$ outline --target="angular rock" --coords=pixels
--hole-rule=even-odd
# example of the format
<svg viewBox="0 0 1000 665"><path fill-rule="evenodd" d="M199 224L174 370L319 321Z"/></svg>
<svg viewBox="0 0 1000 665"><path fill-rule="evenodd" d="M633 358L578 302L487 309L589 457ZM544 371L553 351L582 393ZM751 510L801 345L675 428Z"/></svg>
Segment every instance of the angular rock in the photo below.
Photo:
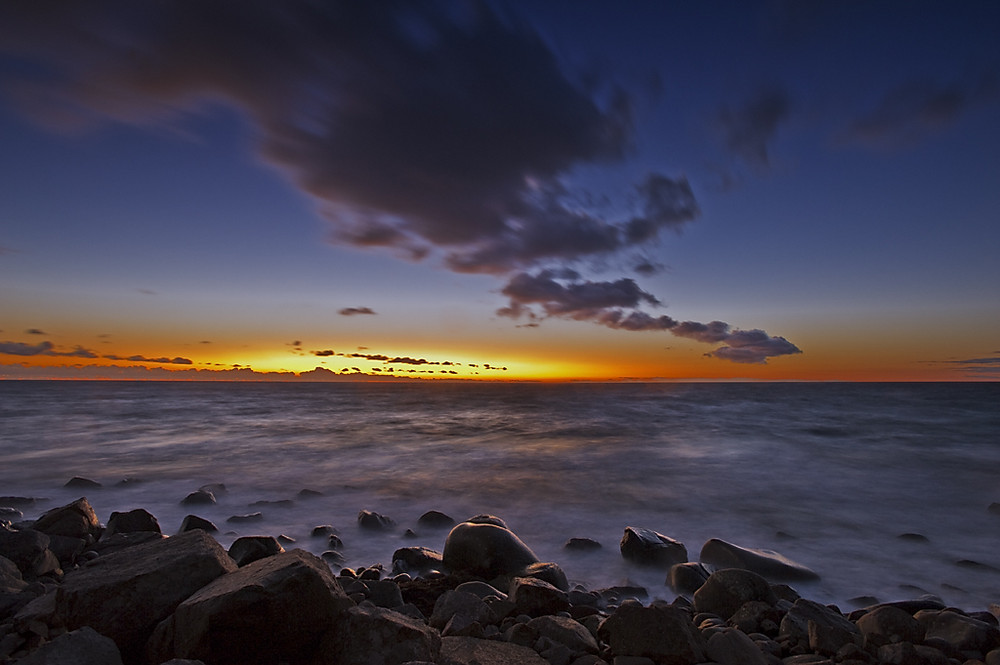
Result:
<svg viewBox="0 0 1000 665"><path fill-rule="evenodd" d="M367 510L363 510L359 512L357 520L358 526L364 529L375 530L385 529L394 526L395 522L388 517L379 513Z"/></svg>
<svg viewBox="0 0 1000 665"><path fill-rule="evenodd" d="M118 533L151 532L162 533L157 518L144 509L138 508L127 512L112 512L102 537L105 538Z"/></svg>
<svg viewBox="0 0 1000 665"><path fill-rule="evenodd" d="M67 575L55 596L55 608L70 630L88 625L117 642L125 662L136 662L156 624L165 618L188 596L214 579L237 568L234 562L216 541L202 531L192 531L178 536L135 546L95 559L87 565Z"/></svg>
<svg viewBox="0 0 1000 665"><path fill-rule="evenodd" d="M57 535L84 539L91 543L100 533L100 524L93 508L85 497L81 498L67 505L52 509L43 514L31 527L36 530L51 535Z"/></svg>
<svg viewBox="0 0 1000 665"><path fill-rule="evenodd" d="M441 642L440 657L436 662L440 665L551 665L531 648L511 643L466 637L444 637Z"/></svg>
<svg viewBox="0 0 1000 665"><path fill-rule="evenodd" d="M807 567L771 550L744 548L713 537L705 543L699 555L700 562L718 569L725 568L740 568L752 571L768 579L779 581L807 581L819 579L819 575Z"/></svg>
<svg viewBox="0 0 1000 665"><path fill-rule="evenodd" d="M404 603L399 585L395 582L391 580L377 580L362 583L367 587L367 599L378 607L393 609L397 608L403 605Z"/></svg>
<svg viewBox="0 0 1000 665"><path fill-rule="evenodd" d="M316 662L322 665L398 665L412 661L440 662L438 658L441 649L442 639L438 632L416 619L392 610L372 606L365 603L347 611L324 637L320 649L321 656Z"/></svg>
<svg viewBox="0 0 1000 665"><path fill-rule="evenodd" d="M701 563L695 562L674 564L670 569L667 578L667 584L675 594L691 596L707 581L710 573Z"/></svg>
<svg viewBox="0 0 1000 665"><path fill-rule="evenodd" d="M438 597L428 623L431 627L441 630L457 615L465 617L469 623L476 622L483 626L497 623L497 618L495 614L485 602L477 596L464 591L452 590L454 591L446 591Z"/></svg>
<svg viewBox="0 0 1000 665"><path fill-rule="evenodd" d="M28 583L24 581L20 570L16 564L11 560L4 556L0 556L0 592L9 593L17 593L27 587Z"/></svg>
<svg viewBox="0 0 1000 665"><path fill-rule="evenodd" d="M118 647L114 641L89 627L85 626L77 630L65 633L44 644L27 656L17 661L18 665L122 665L122 658Z"/></svg>
<svg viewBox="0 0 1000 665"><path fill-rule="evenodd" d="M190 514L184 517L179 530L180 533L196 529L200 529L208 533L214 533L218 532L218 527L211 521L192 514Z"/></svg>
<svg viewBox="0 0 1000 665"><path fill-rule="evenodd" d="M449 534L446 540L442 557L444 566L453 573L463 573L490 579L501 576L516 574L530 564L537 563L538 559L530 549L512 532L506 528L492 523L475 523L470 521L456 525Z"/></svg>
<svg viewBox="0 0 1000 665"><path fill-rule="evenodd" d="M666 665L688 665L705 661L707 656L705 641L693 624L690 615L677 607L662 605L641 606L637 603L627 603L622 605L598 627L598 637L608 644L611 652L615 656L632 656L645 657Z"/></svg>
<svg viewBox="0 0 1000 665"><path fill-rule="evenodd" d="M780 633L796 643L807 645L812 642L814 636L819 640L833 634L839 634L842 640L841 644L852 642L860 646L864 642L858 627L837 611L811 600L801 598L787 611L780 624ZM816 624L817 628L811 628L812 624Z"/></svg>
<svg viewBox="0 0 1000 665"><path fill-rule="evenodd" d="M668 568L676 564L687 562L688 556L686 548L682 543L650 529L629 526L625 528L620 544L620 550L623 557L628 560L643 565L657 566Z"/></svg>
<svg viewBox="0 0 1000 665"><path fill-rule="evenodd" d="M706 652L712 662L722 665L768 665L768 661L756 643L742 631L732 628L720 630L712 634L707 641Z"/></svg>
<svg viewBox="0 0 1000 665"><path fill-rule="evenodd" d="M528 622L527 626L538 635L568 647L571 653L575 655L586 653L598 653L598 645L593 635L580 623L572 619L561 616L546 615L535 618Z"/></svg>
<svg viewBox="0 0 1000 665"><path fill-rule="evenodd" d="M180 501L181 505L189 506L194 505L213 505L217 503L214 493L205 489L200 489L188 494L185 498Z"/></svg>
<svg viewBox="0 0 1000 665"><path fill-rule="evenodd" d="M182 601L171 616L157 627L148 649L150 662L161 662L171 657L200 659L213 664L268 663L291 660L297 662L314 657L320 640L353 604L347 597L324 562L310 553L295 550L264 558L214 580Z"/></svg>
<svg viewBox="0 0 1000 665"><path fill-rule="evenodd" d="M589 538L578 537L574 537L567 540L563 547L566 550L577 551L581 552L598 550L603 548L600 542Z"/></svg>
<svg viewBox="0 0 1000 665"><path fill-rule="evenodd" d="M414 572L419 573L431 570L439 570L443 567L442 554L425 547L404 547L396 550L392 556L392 569L396 572Z"/></svg>
<svg viewBox="0 0 1000 665"><path fill-rule="evenodd" d="M100 489L104 486L101 483L85 477L75 476L66 482L63 487L71 489L80 489L89 490Z"/></svg>
<svg viewBox="0 0 1000 665"><path fill-rule="evenodd" d="M525 614L532 617L553 614L569 609L568 594L545 581L534 578L523 578L519 577L512 580L508 596L508 600L514 604L518 613Z"/></svg>
<svg viewBox="0 0 1000 665"><path fill-rule="evenodd" d="M238 538L233 542L228 551L229 555L240 568L244 566L269 556L275 555L285 551L277 539L271 536L246 536Z"/></svg>
<svg viewBox="0 0 1000 665"><path fill-rule="evenodd" d="M766 580L758 574L742 569L724 569L712 573L702 586L693 595L695 611L715 614L727 620L745 603L751 601L761 601L773 606L777 601L775 594Z"/></svg>
<svg viewBox="0 0 1000 665"><path fill-rule="evenodd" d="M923 641L925 633L925 629L913 616L899 608L890 606L880 606L860 617L855 623L863 636L865 647L872 650L887 644L901 642L919 643Z"/></svg>
<svg viewBox="0 0 1000 665"><path fill-rule="evenodd" d="M157 541L166 538L161 533L150 531L139 531L128 533L116 533L109 536L102 535L101 539L90 548L90 550L99 554L104 555L119 551L128 547L152 541Z"/></svg>
<svg viewBox="0 0 1000 665"><path fill-rule="evenodd" d="M60 565L56 556L49 550L50 538L45 534L33 529L13 530L0 526L0 556L4 556L15 564L24 577L31 579L61 570Z"/></svg>
<svg viewBox="0 0 1000 665"><path fill-rule="evenodd" d="M417 522L421 527L430 528L450 528L455 524L455 520L446 514L436 510L432 510L426 512L419 517Z"/></svg>
<svg viewBox="0 0 1000 665"><path fill-rule="evenodd" d="M950 644L959 651L976 651L984 655L993 649L1000 647L1000 631L994 625L948 610L923 610L916 613L914 617L925 629L925 642L935 638L941 639Z"/></svg>

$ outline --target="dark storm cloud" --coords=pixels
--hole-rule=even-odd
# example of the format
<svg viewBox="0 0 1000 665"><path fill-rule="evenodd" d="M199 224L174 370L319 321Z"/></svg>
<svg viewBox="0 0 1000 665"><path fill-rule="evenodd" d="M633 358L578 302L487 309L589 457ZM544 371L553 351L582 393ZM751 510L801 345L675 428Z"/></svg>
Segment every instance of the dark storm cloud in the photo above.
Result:
<svg viewBox="0 0 1000 665"><path fill-rule="evenodd" d="M349 307L338 310L338 313L343 316L366 315L376 315L375 311L368 307Z"/></svg>
<svg viewBox="0 0 1000 665"><path fill-rule="evenodd" d="M766 167L770 165L768 146L776 134L780 123L787 118L791 107L790 101L784 91L772 88L761 90L741 106L734 109L725 106L719 113L717 120L722 136L722 141L729 152L753 166Z"/></svg>
<svg viewBox="0 0 1000 665"><path fill-rule="evenodd" d="M587 320L615 329L634 331L668 331L673 335L711 344L723 344L706 356L739 363L765 363L768 357L802 353L800 349L783 337L771 336L759 329L748 330L732 329L728 323L717 321L706 323L687 321L680 322L666 315L654 316L635 308L644 305L656 306L660 303L655 297L639 288L634 281L627 279L610 282L579 281L579 276L569 271L558 274L551 271L543 271L535 275L521 273L512 278L502 293L509 298L509 305L496 311L498 315L518 319L523 317L535 321L543 316L534 309L540 307L544 316Z"/></svg>
<svg viewBox="0 0 1000 665"><path fill-rule="evenodd" d="M886 94L875 108L852 123L843 136L844 141L876 146L892 147L912 143L955 122L959 116L973 106L996 99L1000 86L995 73L989 72L973 82L958 82L944 85L925 80L909 81Z"/></svg>

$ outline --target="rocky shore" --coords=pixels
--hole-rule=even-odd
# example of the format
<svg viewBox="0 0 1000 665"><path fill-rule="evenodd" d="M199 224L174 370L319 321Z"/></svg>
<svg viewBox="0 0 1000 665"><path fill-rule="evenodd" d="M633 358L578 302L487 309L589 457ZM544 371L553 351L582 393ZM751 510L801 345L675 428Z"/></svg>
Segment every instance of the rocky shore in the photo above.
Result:
<svg viewBox="0 0 1000 665"><path fill-rule="evenodd" d="M86 497L47 511L34 520L22 519L35 506L29 497L0 497L0 664L147 665L182 664L388 665L430 663L441 665L693 665L703 663L727 665L875 665L1000 665L999 606L970 611L946 606L934 596L877 604L849 612L800 597L793 584L818 577L815 572L772 551L746 549L716 538L706 542L693 562L683 544L648 528L623 526L620 555L637 565L661 569L675 600L650 600L647 588L627 586L593 589L570 585L558 563L542 561L497 516L479 515L460 523L435 510L422 516L415 528L440 531L445 543L441 552L422 547L399 547L389 561L355 569L341 568L342 539L331 525L317 525L311 534L329 547L320 557L298 548L290 538L270 535L238 537L226 551L213 535L216 525L193 514L184 519L176 535L165 536L155 516L142 509L112 513L103 525ZM361 530L397 528L388 517L362 510L357 521ZM212 491L205 487L181 501L193 511ZM567 551L602 547L583 536L566 542ZM245 531L256 519L251 514L237 516Z"/></svg>

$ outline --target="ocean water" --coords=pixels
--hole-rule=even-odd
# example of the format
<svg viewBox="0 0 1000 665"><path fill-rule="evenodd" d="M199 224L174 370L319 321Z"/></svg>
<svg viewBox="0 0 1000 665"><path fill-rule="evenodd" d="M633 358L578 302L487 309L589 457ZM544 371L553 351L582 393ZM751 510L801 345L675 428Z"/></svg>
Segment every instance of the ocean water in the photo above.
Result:
<svg viewBox="0 0 1000 665"><path fill-rule="evenodd" d="M821 581L794 585L802 595L847 609L864 604L860 595L891 601L931 593L954 605L976 611L1000 600L1000 516L988 513L989 504L1000 501L1000 384L584 384L384 383L302 384L0 381L0 494L44 499L24 512L27 520L85 494L105 522L112 512L142 507L156 515L165 533L176 532L185 514L194 513L218 523L225 546L239 535L286 534L317 555L326 549L324 540L309 537L313 525L333 524L341 534L346 565L390 564L395 548L418 544L441 551L447 531L418 529L417 518L428 509L440 510L460 520L479 513L497 514L544 560L558 561L572 581L593 589L627 582L647 586L652 598L673 598L662 571L637 567L622 560L617 546L626 525L650 528L683 542L694 561L706 539L718 537L743 546L775 550L819 572ZM191 509L178 504L188 493L209 482L226 484L217 505ZM361 508L390 516L398 525L384 534L361 531L355 522ZM590 537L605 545L599 552L577 553L562 550L569 537ZM104 488L83 492L62 487L73 475L93 478ZM265 519L251 525L226 523L228 517L260 510ZM252 502L294 499L292 507L249 507ZM316 498L297 498L304 487L324 493ZM927 541L899 538L909 532L925 535Z"/></svg>

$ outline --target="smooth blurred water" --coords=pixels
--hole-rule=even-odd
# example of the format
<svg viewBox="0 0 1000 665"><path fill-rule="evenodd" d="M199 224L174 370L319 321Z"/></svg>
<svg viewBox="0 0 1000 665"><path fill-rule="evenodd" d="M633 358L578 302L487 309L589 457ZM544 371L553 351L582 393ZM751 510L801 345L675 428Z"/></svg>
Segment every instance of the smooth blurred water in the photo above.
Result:
<svg viewBox="0 0 1000 665"><path fill-rule="evenodd" d="M956 605L978 610L1000 599L1000 517L986 510L1000 495L1000 384L534 384L418 383L289 384L134 382L0 382L0 494L48 498L25 512L28 519L81 495L61 485L77 474L100 481L105 488L85 493L104 521L112 511L143 507L157 516L166 534L176 531L184 515L193 512L218 523L226 546L236 535L226 517L262 510L265 521L236 529L241 534L288 534L301 546L319 554L326 543L308 537L313 525L331 523L340 530L348 565L389 564L394 548L414 544L441 550L446 532L417 529L416 519L433 508L461 519L483 511L501 516L542 559L559 561L572 580L593 588L630 581L647 586L655 597L672 598L662 572L634 567L621 559L617 545L625 525L646 526L686 543L692 561L706 540L716 536L744 546L775 549L821 573L821 582L797 587L805 596L850 607L855 596L873 595L885 601L931 592ZM178 504L187 493L206 483L224 483L228 489L215 506L190 510ZM372 509L396 519L397 529L374 535L356 528L360 509ZM252 501L292 499L303 487L322 491L323 497L297 500L292 508L249 508ZM584 555L561 550L566 539L582 536L599 539L604 550ZM903 533L922 533L929 542L899 539ZM402 537L408 527L418 532L418 538ZM116 485L127 476L143 482Z"/></svg>

